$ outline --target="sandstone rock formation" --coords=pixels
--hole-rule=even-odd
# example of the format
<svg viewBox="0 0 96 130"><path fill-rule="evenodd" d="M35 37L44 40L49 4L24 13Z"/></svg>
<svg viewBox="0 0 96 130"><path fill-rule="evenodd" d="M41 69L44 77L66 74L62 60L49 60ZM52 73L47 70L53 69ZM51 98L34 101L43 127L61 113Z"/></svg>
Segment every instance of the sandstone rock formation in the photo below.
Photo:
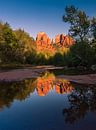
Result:
<svg viewBox="0 0 96 130"><path fill-rule="evenodd" d="M68 47L72 46L74 43L74 42L73 38L67 35L62 34L58 34L57 36L56 34L55 40L55 44L58 44L58 42L61 46Z"/></svg>
<svg viewBox="0 0 96 130"><path fill-rule="evenodd" d="M49 45L51 42L50 38L49 38L45 32L40 32L37 34L36 41L37 45L47 45L45 44Z"/></svg>
<svg viewBox="0 0 96 130"><path fill-rule="evenodd" d="M36 40L37 50L40 51L44 51L45 48L47 52L48 51L50 51L48 50L55 52L55 47L54 49L51 43L51 40L50 39L45 32L39 32L37 35Z"/></svg>
<svg viewBox="0 0 96 130"><path fill-rule="evenodd" d="M56 35L55 39L50 40L50 39L45 32L40 32L37 34L36 41L36 47L38 54L40 52L41 53L48 54L45 56L48 57L46 56L50 54L47 53L49 53L53 56L57 50L58 46L60 49L67 48L68 48L74 44L74 42L73 38L67 35L61 34Z"/></svg>

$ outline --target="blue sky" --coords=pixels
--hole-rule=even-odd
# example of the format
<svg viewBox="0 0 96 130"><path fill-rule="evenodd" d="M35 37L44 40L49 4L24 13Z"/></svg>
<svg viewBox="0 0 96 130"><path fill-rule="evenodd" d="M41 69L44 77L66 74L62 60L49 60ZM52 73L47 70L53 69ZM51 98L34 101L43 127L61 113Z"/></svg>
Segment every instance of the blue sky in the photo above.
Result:
<svg viewBox="0 0 96 130"><path fill-rule="evenodd" d="M74 5L79 8L84 10L89 16L96 16L96 0L0 0L0 20L4 21L5 22L7 21L14 29L21 28L26 30L29 34L35 38L37 33L40 31L43 31L47 33L51 38L55 36L55 35L59 33L63 33L67 34L68 30L68 25L62 21L62 17L64 13L64 9L66 6L67 5Z"/></svg>

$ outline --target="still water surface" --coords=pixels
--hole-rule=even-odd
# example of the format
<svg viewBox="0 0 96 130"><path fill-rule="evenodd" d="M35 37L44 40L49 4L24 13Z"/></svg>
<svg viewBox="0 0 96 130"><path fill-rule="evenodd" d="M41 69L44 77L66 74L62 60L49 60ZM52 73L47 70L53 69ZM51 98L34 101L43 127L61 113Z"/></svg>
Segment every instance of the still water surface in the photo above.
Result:
<svg viewBox="0 0 96 130"><path fill-rule="evenodd" d="M46 73L36 79L31 79L29 80L27 79L23 81L17 82L1 82L0 85L0 130L96 130L96 86L92 86L82 85L71 83L67 80L61 79L57 79L53 73L46 72Z"/></svg>

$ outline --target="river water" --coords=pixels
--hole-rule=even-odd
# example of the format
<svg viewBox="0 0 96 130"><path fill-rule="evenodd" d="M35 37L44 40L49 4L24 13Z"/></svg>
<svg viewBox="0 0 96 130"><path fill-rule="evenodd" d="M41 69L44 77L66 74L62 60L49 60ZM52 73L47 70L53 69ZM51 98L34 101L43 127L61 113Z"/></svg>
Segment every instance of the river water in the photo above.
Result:
<svg viewBox="0 0 96 130"><path fill-rule="evenodd" d="M27 79L19 82L0 82L0 130L96 130L96 84L95 86L89 85L83 85L72 83L67 80L56 78L56 76L51 72L47 72L43 74L41 75L43 76L36 78L38 79Z"/></svg>

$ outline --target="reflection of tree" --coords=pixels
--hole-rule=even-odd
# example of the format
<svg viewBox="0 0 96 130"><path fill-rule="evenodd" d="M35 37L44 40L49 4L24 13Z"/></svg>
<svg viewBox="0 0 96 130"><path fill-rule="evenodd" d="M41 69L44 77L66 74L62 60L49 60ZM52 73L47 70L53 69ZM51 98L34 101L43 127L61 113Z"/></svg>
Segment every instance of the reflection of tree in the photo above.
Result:
<svg viewBox="0 0 96 130"><path fill-rule="evenodd" d="M2 83L4 82L0 83L0 108L3 109L3 107L8 106L6 107L10 107L11 103L15 100L14 99L20 100L24 100L27 96L28 97L29 94L30 96L30 93L34 92L34 88L35 90L33 83L32 85L33 81L31 80L26 80L19 82L17 82L13 83L15 82L9 83L8 82Z"/></svg>
<svg viewBox="0 0 96 130"><path fill-rule="evenodd" d="M68 123L74 123L80 119L84 118L86 114L90 111L94 112L95 111L96 113L96 86L94 87L86 86L88 87L84 86L84 87L81 86L77 88L78 87L76 87L73 92L69 95L68 99L70 104L70 107L69 108L65 108L63 111L63 113L65 117L65 121Z"/></svg>

